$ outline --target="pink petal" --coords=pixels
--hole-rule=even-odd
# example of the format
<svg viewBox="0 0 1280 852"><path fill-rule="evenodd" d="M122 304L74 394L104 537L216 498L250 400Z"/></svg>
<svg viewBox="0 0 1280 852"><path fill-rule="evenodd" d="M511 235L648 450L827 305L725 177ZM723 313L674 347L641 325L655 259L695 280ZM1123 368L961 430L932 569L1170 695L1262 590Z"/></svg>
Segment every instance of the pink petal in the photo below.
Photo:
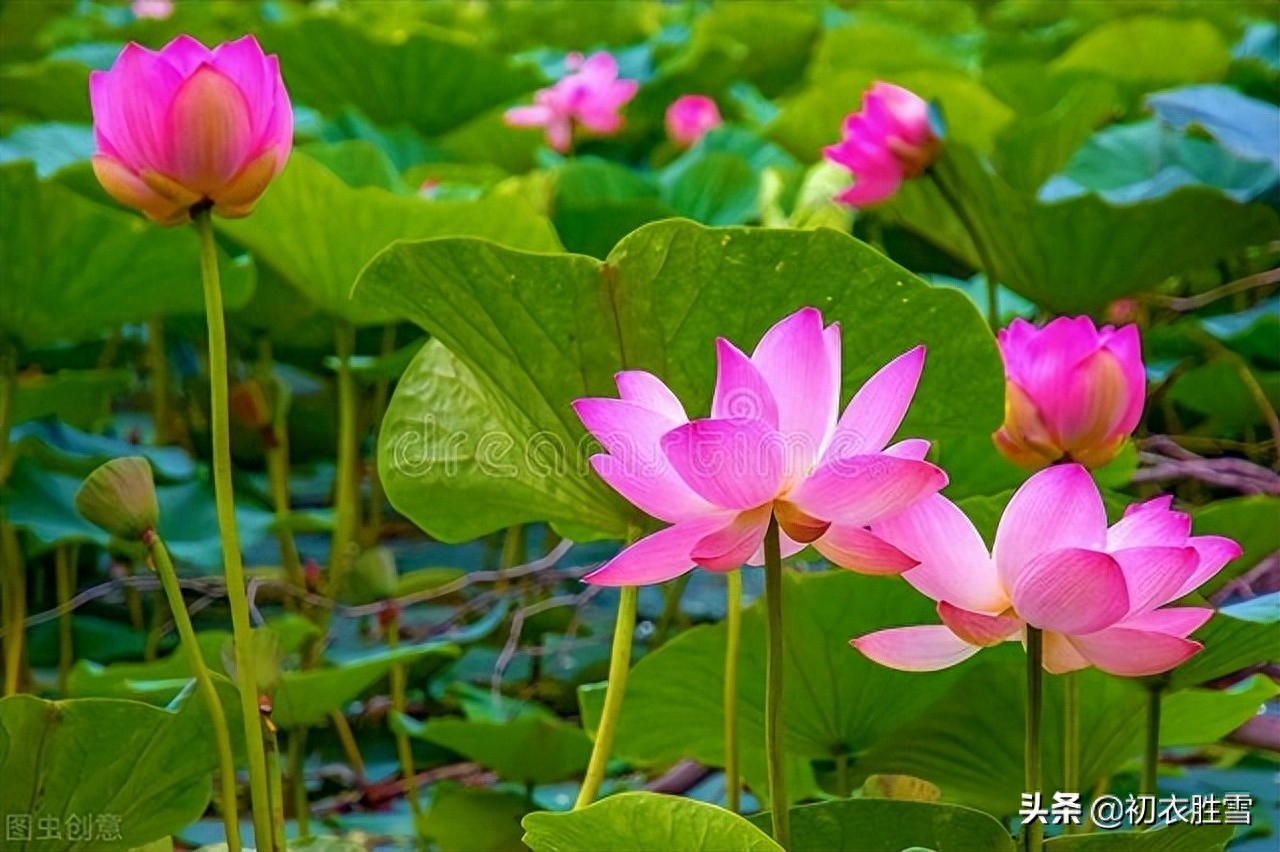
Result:
<svg viewBox="0 0 1280 852"><path fill-rule="evenodd" d="M188 77L196 71L201 64L213 62L214 53L193 37L187 34L181 34L172 40L159 51L159 56L184 78Z"/></svg>
<svg viewBox="0 0 1280 852"><path fill-rule="evenodd" d="M1186 638L1205 624L1215 614L1213 609L1202 607L1169 607L1126 618L1117 627L1142 631L1162 633L1180 638Z"/></svg>
<svg viewBox="0 0 1280 852"><path fill-rule="evenodd" d="M1038 628L1070 634L1092 633L1114 624L1130 612L1124 574L1115 560L1105 553L1075 548L1067 548L1042 554L1026 565L1011 589L1011 595L1016 613L1029 624Z"/></svg>
<svg viewBox="0 0 1280 852"><path fill-rule="evenodd" d="M940 601L937 610L945 626L967 643L986 647L998 644L1019 634L1024 626L1022 620L1015 616L1006 614L994 615L974 612L957 607L946 601Z"/></svg>
<svg viewBox="0 0 1280 852"><path fill-rule="evenodd" d="M1141 419L1146 393L1146 374L1141 352L1141 344L1138 328L1134 325L1128 325L1114 330L1110 327L1103 327L1099 333L1100 342L1117 357L1125 374L1128 391L1127 405L1117 429L1124 434L1129 434L1136 428Z"/></svg>
<svg viewBox="0 0 1280 852"><path fill-rule="evenodd" d="M714 508L685 485L663 457L658 468L653 470L638 469L617 457L598 453L589 459L593 468L604 481L631 503L655 518L670 523L675 523L704 515Z"/></svg>
<svg viewBox="0 0 1280 852"><path fill-rule="evenodd" d="M754 508L772 500L777 496L783 477L783 450L781 436L759 420L717 420L703 419L679 426L662 437L661 446L679 476L698 494L716 506L737 510Z"/></svg>
<svg viewBox="0 0 1280 852"><path fill-rule="evenodd" d="M165 125L172 169L168 176L194 192L207 196L213 195L239 172L252 153L251 110L242 93L233 81L209 65L203 65L183 83L175 95Z"/></svg>
<svg viewBox="0 0 1280 852"><path fill-rule="evenodd" d="M868 208L892 198L898 192L904 178L900 170L884 170L875 172L865 172L855 176L855 185L835 195L835 200L851 207L860 208Z"/></svg>
<svg viewBox="0 0 1280 852"><path fill-rule="evenodd" d="M804 543L798 542L788 536L785 531L780 530L779 534L780 542L780 557L786 559L804 550L808 545ZM763 566L765 562L763 542L746 561L749 566Z"/></svg>
<svg viewBox="0 0 1280 852"><path fill-rule="evenodd" d="M803 511L818 519L854 526L864 526L891 513L899 511L915 501L935 493L948 484L945 472L933 465L925 462L899 458L885 454L849 456L824 463L791 495L791 501Z"/></svg>
<svg viewBox="0 0 1280 852"><path fill-rule="evenodd" d="M1068 384L1074 368L1099 348L1097 331L1091 319L1083 317L1059 317L1039 330L1023 320L1016 320L997 336L1007 376L1024 389L1038 405L1043 405L1046 400L1057 397Z"/></svg>
<svg viewBox="0 0 1280 852"><path fill-rule="evenodd" d="M771 518L771 510L768 505L757 509L740 513L726 526L705 536L696 543L691 553L693 560L701 567L713 570L732 570L743 566L757 549L761 547Z"/></svg>
<svg viewBox="0 0 1280 852"><path fill-rule="evenodd" d="M238 40L220 45L213 51L215 67L235 82L244 94L253 111L253 136L257 152L278 146L286 137L290 142L292 137L292 112L280 72L278 58L266 56L254 36L246 35ZM279 107L282 98L284 109Z"/></svg>
<svg viewBox="0 0 1280 852"><path fill-rule="evenodd" d="M610 453L627 460L635 459L648 468L659 466L662 453L660 442L663 436L681 423L665 415L638 403L620 399L606 398L585 398L574 401L573 407L586 428Z"/></svg>
<svg viewBox="0 0 1280 852"><path fill-rule="evenodd" d="M852 645L870 659L882 665L904 671L935 671L955 665L976 653L980 646L967 644L943 625L925 625L882 630L851 640Z"/></svg>
<svg viewBox="0 0 1280 852"><path fill-rule="evenodd" d="M182 76L156 54L130 42L123 50L110 71L90 73L90 95L96 136L100 148L136 174L150 169L167 173L170 168L169 151L163 133L165 119L173 96L184 81Z"/></svg>
<svg viewBox="0 0 1280 852"><path fill-rule="evenodd" d="M931 447L930 441L923 439L906 439L888 446L882 452L886 454L901 458L923 461L926 457Z"/></svg>
<svg viewBox="0 0 1280 852"><path fill-rule="evenodd" d="M1240 557L1243 553L1241 546L1233 540L1220 536L1195 536L1187 539L1187 544L1196 550L1199 556L1199 563L1196 569L1181 587L1174 594L1171 599L1176 599L1197 589L1214 576L1229 562Z"/></svg>
<svg viewBox="0 0 1280 852"><path fill-rule="evenodd" d="M718 371L711 409L711 417L717 419L748 419L761 420L772 429L778 429L779 417L778 406L765 378L748 357L725 339L719 337L716 342L718 365Z"/></svg>
<svg viewBox="0 0 1280 852"><path fill-rule="evenodd" d="M1187 660L1203 647L1200 643L1158 632L1152 632L1116 627L1088 635L1071 637L1070 641L1081 654L1101 670L1122 677L1142 677L1158 674L1174 668Z"/></svg>
<svg viewBox="0 0 1280 852"><path fill-rule="evenodd" d="M904 575L904 579L920 592L936 601L948 600L967 610L992 614L1001 612L1009 606L1009 600L1001 584L982 538L964 513L951 501L938 494L919 500L901 511L872 523L872 532L919 561L920 565Z"/></svg>
<svg viewBox="0 0 1280 852"><path fill-rule="evenodd" d="M710 532L729 521L729 517L722 515L678 524L658 531L635 542L601 567L582 579L589 584L607 586L647 585L667 581L695 567L690 553L697 542Z"/></svg>
<svg viewBox="0 0 1280 852"><path fill-rule="evenodd" d="M1183 546L1191 530L1191 518L1186 513L1169 511L1164 501L1160 499L1132 505L1126 509L1125 516L1108 530L1106 548L1110 551L1143 546Z"/></svg>
<svg viewBox="0 0 1280 852"><path fill-rule="evenodd" d="M808 469L818 457L835 423L838 406L838 378L833 378L829 339L825 336L820 311L808 306L777 322L766 332L754 350L751 359L767 383L777 404L780 431L785 437L791 456L800 469Z"/></svg>
<svg viewBox="0 0 1280 852"><path fill-rule="evenodd" d="M1167 603L1177 597L1177 592L1193 574L1199 562L1198 554L1193 548L1148 546L1112 551L1110 555L1120 565L1125 579L1130 608L1130 615L1141 614Z"/></svg>
<svg viewBox="0 0 1280 852"><path fill-rule="evenodd" d="M1071 644L1069 639L1061 634L1053 632L1046 632L1043 636L1042 662L1045 670L1052 674L1059 675L1087 668L1092 664Z"/></svg>
<svg viewBox="0 0 1280 852"><path fill-rule="evenodd" d="M918 561L862 527L841 525L832 525L813 545L815 549L833 563L841 567L861 573L890 575L902 573L919 565Z"/></svg>
<svg viewBox="0 0 1280 852"><path fill-rule="evenodd" d="M1064 464L1050 467L1031 476L1012 497L1001 518L994 541L993 554L1000 577L1006 589L1012 589L1022 568L1042 553L1065 548L1102 549L1106 534L1106 516L1101 496L1089 473L1080 465Z"/></svg>
<svg viewBox="0 0 1280 852"><path fill-rule="evenodd" d="M925 347L918 346L899 356L878 371L856 393L841 416L824 455L824 460L881 451L899 427L916 391L925 360Z"/></svg>
<svg viewBox="0 0 1280 852"><path fill-rule="evenodd" d="M620 372L615 375L615 381L621 398L641 405L665 416L677 423L687 422L688 418L682 404L672 391L658 378L645 371L633 370Z"/></svg>
<svg viewBox="0 0 1280 852"><path fill-rule="evenodd" d="M545 105L535 104L510 108L504 112L504 121L507 125L517 127L543 127L551 121L552 111Z"/></svg>

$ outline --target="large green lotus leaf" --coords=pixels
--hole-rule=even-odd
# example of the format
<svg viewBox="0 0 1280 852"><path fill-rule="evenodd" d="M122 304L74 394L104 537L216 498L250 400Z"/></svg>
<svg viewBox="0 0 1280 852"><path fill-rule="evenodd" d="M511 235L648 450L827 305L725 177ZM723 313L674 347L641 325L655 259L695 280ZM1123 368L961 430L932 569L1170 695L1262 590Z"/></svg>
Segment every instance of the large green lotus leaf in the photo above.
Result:
<svg viewBox="0 0 1280 852"><path fill-rule="evenodd" d="M813 81L822 81L844 71L861 70L884 74L928 68L949 71L964 72L969 57L960 57L952 45L945 44L928 33L896 21L871 19L863 17L851 24L826 31L806 71L807 77Z"/></svg>
<svg viewBox="0 0 1280 852"><path fill-rule="evenodd" d="M1221 613L1217 613L1191 637L1204 644L1204 649L1172 672L1170 682L1173 688L1198 685L1255 665L1280 659L1280 630L1276 624L1246 620Z"/></svg>
<svg viewBox="0 0 1280 852"><path fill-rule="evenodd" d="M837 571L784 575L786 671L782 722L788 753L810 759L830 759L845 753L857 756L942 696L960 675L961 668L928 674L901 672L877 665L848 646L849 639L877 629L936 620L933 603L904 583ZM621 754L648 761L690 758L712 765L723 765L723 668L726 630L723 623L690 629L639 661L630 675L615 746ZM763 744L765 657L764 613L759 602L744 612L740 657L738 711L743 771L749 782L764 778ZM584 724L590 727L595 710L583 697Z"/></svg>
<svg viewBox="0 0 1280 852"><path fill-rule="evenodd" d="M1011 646L984 652L987 661L965 673L947 694L907 724L890 733L853 766L858 778L874 773L905 774L930 780L942 789L944 799L975 807L1001 817L1016 813L1024 787L1023 736L1025 717L1025 657ZM1074 675L1080 680L1080 787L1087 790L1142 754L1147 692L1138 682L1111 677L1091 668ZM1212 743L1249 719L1277 688L1258 679L1235 691L1185 690L1166 695L1163 702L1162 742L1168 746ZM1062 725L1063 678L1046 676L1042 724L1044 789L1063 790Z"/></svg>
<svg viewBox="0 0 1280 852"><path fill-rule="evenodd" d="M411 32L383 38L336 16L307 18L265 29L259 34L265 50L278 53L292 98L332 115L355 103L372 121L389 126L408 124L427 136L441 134L493 107L507 103L545 83L537 67L517 63L478 47L472 38L460 33L438 30Z"/></svg>
<svg viewBox="0 0 1280 852"><path fill-rule="evenodd" d="M932 849L962 849L966 852L1014 852L1016 845L1003 824L984 812L949 804L881 799L846 799L793 807L790 811L791 841L790 852L898 852L913 847ZM752 823L767 831L772 824L772 814L763 813L749 818Z"/></svg>
<svg viewBox="0 0 1280 852"><path fill-rule="evenodd" d="M99 205L58 184L38 181L32 163L23 162L0 166L0 269L4 269L4 286L0 288L0 336L10 336L31 347L66 341L77 342L122 324L175 313L199 313L203 311L198 239L193 228L165 229L151 226L136 216ZM253 266L219 255L225 301L232 306L245 302L252 291Z"/></svg>
<svg viewBox="0 0 1280 852"><path fill-rule="evenodd" d="M68 674L66 687L68 695L74 698L129 698L151 702L164 689L145 685L175 682L185 683L193 676L184 649L177 649L173 653L149 662L118 662L106 666L80 659ZM221 672L223 668L222 651L231 638L230 632L219 630L203 630L197 633L197 642L203 659L213 672ZM173 697L171 692L162 699L165 704Z"/></svg>
<svg viewBox="0 0 1280 852"><path fill-rule="evenodd" d="M86 125L51 122L20 127L0 140L0 164L27 159L33 162L40 177L44 178L67 166L88 162L94 151L95 145L92 128Z"/></svg>
<svg viewBox="0 0 1280 852"><path fill-rule="evenodd" d="M1201 586L1201 592L1207 595L1216 591L1232 578L1252 568L1268 555L1280 549L1280 498L1273 496L1256 495L1218 500L1193 510L1194 532L1199 535L1223 535L1236 541L1243 549L1243 555L1229 564L1217 575Z"/></svg>
<svg viewBox="0 0 1280 852"><path fill-rule="evenodd" d="M802 75L821 28L817 6L809 4L747 3L717 4L698 16L693 26L693 38L709 41L721 40L735 43L745 48L740 67L740 75L754 84L767 96L773 96L790 87Z"/></svg>
<svg viewBox="0 0 1280 852"><path fill-rule="evenodd" d="M1014 112L973 78L963 73L932 69L907 69L881 73L871 69L845 70L811 84L784 102L781 111L768 127L769 136L804 162L812 162L822 158L822 147L839 141L844 117L860 109L863 94L877 79L898 84L939 103L945 116L949 138L983 151L990 151L997 135L1014 117Z"/></svg>
<svg viewBox="0 0 1280 852"><path fill-rule="evenodd" d="M1083 36L1052 64L1053 70L1094 72L1148 90L1192 83L1217 81L1225 75L1231 60L1230 49L1216 28L1206 21L1197 19L1184 20L1151 16L1124 16L1104 23ZM1176 44L1177 50L1167 49Z"/></svg>
<svg viewBox="0 0 1280 852"><path fill-rule="evenodd" d="M514 198L493 198L476 201L429 201L420 198L399 196L377 187L352 188L308 155L296 153L258 205L252 217L236 220L215 219L220 231L252 251L261 262L330 314L357 324L384 323L398 317L365 301L352 302L351 288L364 264L394 241L449 236L474 236L528 250L555 251L559 246L550 223Z"/></svg>
<svg viewBox="0 0 1280 852"><path fill-rule="evenodd" d="M457 646L449 643L431 643L375 653L325 668L283 672L274 700L273 717L282 728L326 725L330 712L341 708L386 675L397 661L408 666L425 660L436 667L458 657L460 652Z"/></svg>
<svg viewBox="0 0 1280 852"><path fill-rule="evenodd" d="M196 473L196 463L182 448L162 447L134 443L118 438L84 432L55 419L43 419L16 426L10 433L10 452L15 455L27 455L36 460L44 469L85 476L107 461L124 456L144 456L157 478L167 481L188 479Z"/></svg>
<svg viewBox="0 0 1280 852"><path fill-rule="evenodd" d="M90 68L75 60L50 58L28 63L5 66L0 72L0 114L28 121L55 121L79 123L89 123L92 118L87 92Z"/></svg>
<svg viewBox="0 0 1280 852"><path fill-rule="evenodd" d="M8 61L38 57L48 48L44 37L46 29L60 17L74 10L76 0L48 0L42 3L5 3L0 6L0 53Z"/></svg>
<svg viewBox="0 0 1280 852"><path fill-rule="evenodd" d="M642 849L665 849L686 852L778 852L782 848L765 833L742 817L722 808L692 799L648 792L627 792L608 797L583 809L564 813L535 812L523 818L524 842L534 852L598 852L602 850Z"/></svg>
<svg viewBox="0 0 1280 852"><path fill-rule="evenodd" d="M359 303L418 322L455 356L425 346L399 383L380 433L379 466L387 493L397 508L438 539L460 541L515 524L544 519L618 537L641 518L596 478L586 463L590 441L570 407L577 397L615 395L613 374L622 369L646 369L665 379L694 415L707 410L714 381L713 339L719 334L749 349L774 322L803 305L818 306L827 321L842 321L845 400L876 370L915 343L927 343L930 358L903 434L989 433L1000 424L1003 406L1001 369L992 338L969 299L955 289L930 287L868 246L832 230L708 229L683 220L649 224L620 242L604 264L583 256L529 254L463 238L394 245L367 267L355 291Z"/></svg>
<svg viewBox="0 0 1280 852"><path fill-rule="evenodd" d="M454 782L447 781L432 786L430 806L421 820L421 830L440 852L512 852L523 848L520 844L521 830L520 819L534 807L527 797L511 791L464 787Z"/></svg>
<svg viewBox="0 0 1280 852"><path fill-rule="evenodd" d="M136 384L136 375L129 369L93 369L79 370L63 369L51 375L39 373L20 373L17 378L10 422L16 424L53 417L79 428L94 429L110 417L112 401Z"/></svg>
<svg viewBox="0 0 1280 852"><path fill-rule="evenodd" d="M1230 357L1217 357L1202 365L1190 369L1175 380L1167 395L1171 400L1207 418L1212 430L1211 435L1240 435L1251 428L1264 426L1280 402L1280 371L1263 369L1250 365L1246 366L1268 403L1269 410L1265 410L1254 397L1253 391L1241 376L1239 361Z"/></svg>
<svg viewBox="0 0 1280 852"><path fill-rule="evenodd" d="M434 719L411 729L414 736L451 750L495 772L504 780L520 783L546 784L564 780L585 771L591 752L591 741L581 729L558 720L532 715L527 715L505 722L458 719L454 718Z"/></svg>
<svg viewBox="0 0 1280 852"><path fill-rule="evenodd" d="M81 839L21 840L8 835L5 848L14 852L70 852L131 849L175 833L201 816L209 800L217 754L204 703L188 691L175 709L164 709L133 701L113 699L75 699L53 702L23 694L0 700L0 802L0 813L31 815L33 839L39 837L39 817L55 817L62 837L69 838L68 818L89 819L94 830ZM95 832L115 829L119 831L120 841L103 843Z"/></svg>
<svg viewBox="0 0 1280 852"><path fill-rule="evenodd" d="M1180 822L1156 830L1134 831L1108 831L1048 838L1044 846L1045 852L1222 852L1235 829L1229 825L1207 823L1199 824Z"/></svg>
<svg viewBox="0 0 1280 852"><path fill-rule="evenodd" d="M990 254L998 281L1044 308L1061 313L1098 313L1112 300L1148 290L1173 276L1210 265L1274 238L1280 226L1275 213L1261 205L1241 205L1208 188L1186 187L1154 201L1115 207L1092 195L1048 205L1015 190L986 170L970 149L950 144L934 166L960 198ZM962 226L931 180L912 180L883 210L893 220L976 267L980 267L980 257Z"/></svg>
<svg viewBox="0 0 1280 852"><path fill-rule="evenodd" d="M6 518L12 525L27 532L39 547L49 547L62 542L87 542L107 546L107 533L84 520L76 510L74 500L83 480L81 476L71 476L41 469L31 458L19 458L4 491ZM176 561L210 571L219 570L222 563L219 529L212 485L199 479L156 487L161 511L159 531ZM251 548L269 534L274 520L273 513L246 501L237 501L237 520L242 547Z"/></svg>
<svg viewBox="0 0 1280 852"><path fill-rule="evenodd" d="M1031 116L1019 115L997 138L993 157L998 174L1013 187L1024 192L1034 194L1049 178L1063 167L1094 130L1119 112L1120 106L1114 87L1103 80L1087 77L1066 90L1051 109Z"/></svg>

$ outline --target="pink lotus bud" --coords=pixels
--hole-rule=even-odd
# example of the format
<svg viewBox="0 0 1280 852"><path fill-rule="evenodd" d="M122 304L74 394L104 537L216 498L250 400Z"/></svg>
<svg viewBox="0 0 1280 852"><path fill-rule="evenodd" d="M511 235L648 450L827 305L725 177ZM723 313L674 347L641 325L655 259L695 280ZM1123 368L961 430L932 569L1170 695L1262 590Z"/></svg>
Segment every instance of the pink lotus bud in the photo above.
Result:
<svg viewBox="0 0 1280 852"><path fill-rule="evenodd" d="M174 0L134 0L131 4L131 11L136 19L167 19L173 15L175 5Z"/></svg>
<svg viewBox="0 0 1280 852"><path fill-rule="evenodd" d="M669 107L665 116L666 129L673 142L682 147L692 146L706 133L722 124L722 119L715 101L709 97L701 95L684 95L675 100Z"/></svg>
<svg viewBox="0 0 1280 852"><path fill-rule="evenodd" d="M1061 317L1040 329L1018 318L997 336L1006 374L1006 412L1004 425L993 437L998 448L1010 461L1033 470L1058 461L1074 461L1093 469L1112 460L1141 418L1145 392L1145 375L1137 326L1096 328L1088 317Z"/></svg>
<svg viewBox="0 0 1280 852"><path fill-rule="evenodd" d="M210 50L184 34L156 53L132 43L126 46L111 69L90 75L90 92L96 142L93 168L104 188L120 203L136 208L163 225L174 225L189 221L193 207L208 205L219 215L231 218L247 216L271 180L283 169L292 147L293 115L276 56L266 56L252 35Z"/></svg>
<svg viewBox="0 0 1280 852"><path fill-rule="evenodd" d="M851 206L865 207L887 200L896 193L904 180L917 176L930 166L938 155L942 142L933 125L929 103L906 89L884 82L877 82L863 95L862 110L845 118L842 141L823 150L826 159L850 171L856 180L853 186L836 196L836 200Z"/></svg>
<svg viewBox="0 0 1280 852"><path fill-rule="evenodd" d="M614 134L624 125L620 109L633 98L639 86L635 80L619 79L616 60L608 52L598 52L584 59L578 54L567 55L565 63L570 72L556 83L535 93L534 105L511 108L504 115L505 122L512 127L542 127L549 146L562 153L570 150L574 123L596 135Z"/></svg>

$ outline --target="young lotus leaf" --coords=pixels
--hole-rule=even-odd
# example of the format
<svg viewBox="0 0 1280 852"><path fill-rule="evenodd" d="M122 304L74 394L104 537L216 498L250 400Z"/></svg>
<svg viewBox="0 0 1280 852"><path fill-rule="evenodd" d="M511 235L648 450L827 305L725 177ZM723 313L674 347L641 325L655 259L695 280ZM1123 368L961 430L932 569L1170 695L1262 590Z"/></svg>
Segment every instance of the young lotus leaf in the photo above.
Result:
<svg viewBox="0 0 1280 852"><path fill-rule="evenodd" d="M380 433L379 468L391 503L438 539L460 541L517 523L546 520L617 538L641 519L588 468L589 442L570 405L583 396L613 395L613 373L623 369L646 369L663 378L694 414L708 404L714 380L713 343L717 333L748 347L778 318L803 305L820 306L826 319L844 323L844 388L855 388L912 342L929 347L924 376L903 431L912 434L990 434L999 423L1002 407L1001 373L993 340L968 298L954 289L930 287L868 246L829 230L708 229L682 220L649 224L622 241L603 263L582 256L527 254L464 238L393 245L365 269L354 295L365 308L404 315L431 333L449 352L430 344L418 355L397 387Z"/></svg>
<svg viewBox="0 0 1280 852"><path fill-rule="evenodd" d="M592 744L580 728L556 719L525 715L507 722L454 719L434 719L412 729L413 736L446 748L496 772L501 779L518 783L541 784L557 782L581 773L586 768Z"/></svg>
<svg viewBox="0 0 1280 852"><path fill-rule="evenodd" d="M524 818L524 843L534 852L595 852L602 849L667 849L685 852L778 852L782 849L764 832L739 815L703 802L685 798L646 792L628 792L611 796L588 807L567 813L534 812Z"/></svg>

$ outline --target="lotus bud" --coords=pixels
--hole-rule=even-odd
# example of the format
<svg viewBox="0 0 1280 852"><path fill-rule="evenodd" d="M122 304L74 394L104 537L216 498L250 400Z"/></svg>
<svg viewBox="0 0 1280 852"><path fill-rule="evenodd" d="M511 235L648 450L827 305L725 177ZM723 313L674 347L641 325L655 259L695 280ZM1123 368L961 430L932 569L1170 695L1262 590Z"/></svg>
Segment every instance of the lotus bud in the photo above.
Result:
<svg viewBox="0 0 1280 852"><path fill-rule="evenodd" d="M85 519L104 530L114 537L129 542L141 541L157 527L159 520L159 510L150 463L143 457L122 457L110 461L97 468L84 482L75 497L76 508Z"/></svg>
<svg viewBox="0 0 1280 852"><path fill-rule="evenodd" d="M690 147L708 132L722 124L722 119L717 104L712 98L702 95L685 95L676 99L669 107L665 115L665 125L669 136L676 145L683 147Z"/></svg>
<svg viewBox="0 0 1280 852"><path fill-rule="evenodd" d="M836 200L853 207L866 207L885 201L895 195L904 181L922 174L936 160L942 145L941 121L931 104L909 90L884 82L877 82L863 95L862 110L845 118L841 141L824 149L825 159L852 172L855 180L853 185L836 196Z"/></svg>

